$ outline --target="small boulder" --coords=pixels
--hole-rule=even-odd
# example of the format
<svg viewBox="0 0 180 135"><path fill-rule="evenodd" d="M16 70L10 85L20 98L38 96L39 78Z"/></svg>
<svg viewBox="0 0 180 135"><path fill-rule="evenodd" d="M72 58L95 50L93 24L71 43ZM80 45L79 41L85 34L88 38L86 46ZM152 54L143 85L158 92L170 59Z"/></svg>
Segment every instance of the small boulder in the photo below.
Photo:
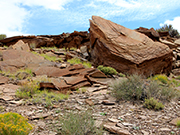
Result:
<svg viewBox="0 0 180 135"><path fill-rule="evenodd" d="M30 49L28 45L28 43L25 43L21 40L20 39L17 43L12 46L13 49L17 50L30 51Z"/></svg>

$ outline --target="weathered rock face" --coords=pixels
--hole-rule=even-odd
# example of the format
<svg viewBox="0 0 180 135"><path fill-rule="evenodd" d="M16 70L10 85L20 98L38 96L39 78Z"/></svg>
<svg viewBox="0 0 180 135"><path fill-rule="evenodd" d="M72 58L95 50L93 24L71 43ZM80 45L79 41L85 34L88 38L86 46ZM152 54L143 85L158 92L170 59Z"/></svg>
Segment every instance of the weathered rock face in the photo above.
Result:
<svg viewBox="0 0 180 135"><path fill-rule="evenodd" d="M18 50L30 51L30 49L27 43L26 44L21 40L19 40L16 44L12 46L13 49Z"/></svg>
<svg viewBox="0 0 180 135"><path fill-rule="evenodd" d="M110 66L114 68L119 72L129 74L138 73L146 75L144 76L149 76L153 74L164 73L169 74L171 70L172 66L172 60L173 56L172 51L168 46L159 42L155 42L151 39L145 35L138 32L134 30L131 30L115 23L97 16L92 16L92 20L90 20L90 33L91 51L92 61L94 62L95 66L102 65L106 66Z"/></svg>
<svg viewBox="0 0 180 135"><path fill-rule="evenodd" d="M59 48L68 48L68 49L72 47L77 48L81 48L79 47L84 46L88 44L89 44L89 33L87 31L83 31L77 32L79 31L75 31L72 33L64 33L60 35L48 35L30 36L16 36L8 38L1 40L0 39L0 44L1 46L5 45L8 46L16 44L19 40L21 40L25 43L29 43L28 44L30 48L49 47L53 47L55 46Z"/></svg>

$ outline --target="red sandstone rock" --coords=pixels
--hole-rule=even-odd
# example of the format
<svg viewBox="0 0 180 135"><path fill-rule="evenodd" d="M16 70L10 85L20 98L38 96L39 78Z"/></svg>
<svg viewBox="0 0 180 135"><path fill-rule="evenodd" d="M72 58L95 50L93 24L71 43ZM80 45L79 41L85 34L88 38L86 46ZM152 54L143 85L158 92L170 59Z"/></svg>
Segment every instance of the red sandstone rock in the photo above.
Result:
<svg viewBox="0 0 180 135"><path fill-rule="evenodd" d="M159 37L160 37L159 33L154 30L154 28L149 29L141 27L140 27L137 29L135 30L146 35L150 38L155 41L159 41Z"/></svg>
<svg viewBox="0 0 180 135"><path fill-rule="evenodd" d="M90 20L90 33L91 51L92 61L94 62L95 66L102 65L106 66L110 66L114 68L119 72L130 74L137 73L142 74L146 76L149 76L153 74L157 74L162 73L169 74L171 70L172 66L172 60L173 56L172 51L167 45L157 42L155 42L147 36L138 32L134 30L131 30L115 23L97 16L92 16L92 20Z"/></svg>
<svg viewBox="0 0 180 135"><path fill-rule="evenodd" d="M27 43L25 43L21 40L20 39L17 43L12 46L13 49L18 50L30 51L30 49Z"/></svg>

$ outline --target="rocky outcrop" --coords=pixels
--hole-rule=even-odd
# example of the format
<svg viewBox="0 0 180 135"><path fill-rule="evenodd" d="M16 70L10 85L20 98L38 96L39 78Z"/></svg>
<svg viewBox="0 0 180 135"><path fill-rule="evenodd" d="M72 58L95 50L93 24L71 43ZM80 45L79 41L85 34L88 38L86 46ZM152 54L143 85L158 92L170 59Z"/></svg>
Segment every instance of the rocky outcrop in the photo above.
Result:
<svg viewBox="0 0 180 135"><path fill-rule="evenodd" d="M27 69L31 70L34 76L34 77L45 76L45 78L51 78L50 81L44 82L43 80L40 84L40 87L43 88L61 90L66 91L71 89L72 90L86 86L90 86L95 83L100 83L95 79L98 78L106 78L106 75L100 71L95 68L85 68L82 64L78 64L72 65L64 63L67 66L62 66L62 63L59 63L59 61L55 62L50 61L46 59L42 56L30 52L25 49L23 50L22 44L26 46L27 45L22 43L24 42L20 40L16 45L11 47L6 50L1 50L0 53L1 53L0 70L4 73L8 73L15 74L16 77L21 76L22 80L15 80L15 82L13 83L23 84L23 80L24 80L28 77L23 77L29 75L24 72L20 74L19 70ZM2 77L0 78L1 84L5 83L9 81L7 77ZM58 51L54 52L52 51L50 55L53 55L53 57L59 57L55 55L56 53L57 55ZM62 54L62 51L58 53ZM43 52L47 51L44 50ZM47 54L51 52L46 53Z"/></svg>
<svg viewBox="0 0 180 135"><path fill-rule="evenodd" d="M92 16L92 20L90 20L90 35L91 49L91 53L92 59L95 65L95 66L102 65L106 66L110 66L114 68L119 72L128 74L139 73L148 76L155 74L164 73L169 74L171 71L173 54L171 49L166 45L159 42L155 42L147 36L138 32L134 30L131 30L115 23L97 16Z"/></svg>
<svg viewBox="0 0 180 135"><path fill-rule="evenodd" d="M159 41L159 37L160 37L159 33L154 30L154 28L149 29L141 27L140 27L137 29L135 30L146 35L150 38L155 41Z"/></svg>
<svg viewBox="0 0 180 135"><path fill-rule="evenodd" d="M49 47L55 47L53 46L60 48L64 48L69 49L73 47L76 48L80 48L80 47L85 45L89 45L89 33L86 31L82 31L80 32L76 31L72 32L74 33L64 33L60 35L48 35L30 36L17 36L8 38L1 40L0 41L1 46L5 45L6 46L10 46L15 44L20 40L21 40L25 43L29 43L28 44L30 48Z"/></svg>

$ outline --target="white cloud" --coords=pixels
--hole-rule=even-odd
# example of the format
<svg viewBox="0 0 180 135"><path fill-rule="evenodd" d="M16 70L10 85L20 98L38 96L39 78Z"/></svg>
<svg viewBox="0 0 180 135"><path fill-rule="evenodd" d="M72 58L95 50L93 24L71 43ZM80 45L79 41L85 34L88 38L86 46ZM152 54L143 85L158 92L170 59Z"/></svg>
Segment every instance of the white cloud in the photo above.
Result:
<svg viewBox="0 0 180 135"><path fill-rule="evenodd" d="M176 17L172 20L167 20L162 24L163 23L160 24L161 28L164 24L170 25L171 24L175 30L176 28L180 34L180 16L177 17Z"/></svg>
<svg viewBox="0 0 180 135"><path fill-rule="evenodd" d="M61 10L64 9L63 6L73 0L17 0L18 2L24 4L22 5L31 6L41 6L47 9L57 10Z"/></svg>
<svg viewBox="0 0 180 135"><path fill-rule="evenodd" d="M28 23L28 19L32 16L31 12L29 11L25 8L23 6L30 6L28 7L38 6L45 7L43 8L54 10L62 10L64 5L72 0L0 0L0 11L1 15L0 26L0 33L6 34L8 37L18 35L24 35L26 34L25 29L26 24ZM20 5L24 5L22 6Z"/></svg>
<svg viewBox="0 0 180 135"><path fill-rule="evenodd" d="M170 0L172 1L166 0L94 0L97 2L105 2L110 4L99 8L104 9L109 13L104 14L104 16L122 16L124 21L144 20L150 20L156 17L173 9L176 9L180 7L180 1L178 0ZM120 14L117 14L118 13Z"/></svg>
<svg viewBox="0 0 180 135"><path fill-rule="evenodd" d="M15 4L8 1L0 1L0 11L1 15L0 26L0 33L7 34L7 36L20 35L22 35L22 29L25 19L26 21L26 15L27 17L30 13L23 8L21 8L16 5Z"/></svg>
<svg viewBox="0 0 180 135"><path fill-rule="evenodd" d="M128 1L124 0L98 0L96 1L100 1L109 2L111 4L113 4L117 6L129 8L134 7L139 7L141 4L133 0Z"/></svg>

